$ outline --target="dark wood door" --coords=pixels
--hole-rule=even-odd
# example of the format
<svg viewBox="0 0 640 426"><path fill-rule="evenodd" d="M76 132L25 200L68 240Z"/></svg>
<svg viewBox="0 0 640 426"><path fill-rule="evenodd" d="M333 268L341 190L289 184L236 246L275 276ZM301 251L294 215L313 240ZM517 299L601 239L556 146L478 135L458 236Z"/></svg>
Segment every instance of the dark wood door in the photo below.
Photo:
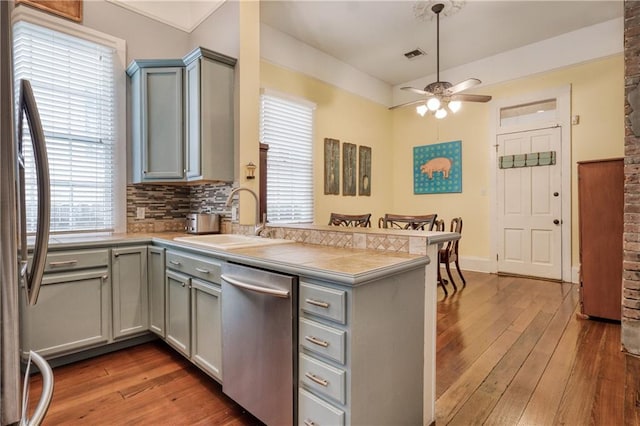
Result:
<svg viewBox="0 0 640 426"><path fill-rule="evenodd" d="M580 250L581 272L581 289L582 313L591 316L617 320L621 320L622 265L623 245L622 246L624 203L624 172L622 159L582 162L578 163Z"/></svg>

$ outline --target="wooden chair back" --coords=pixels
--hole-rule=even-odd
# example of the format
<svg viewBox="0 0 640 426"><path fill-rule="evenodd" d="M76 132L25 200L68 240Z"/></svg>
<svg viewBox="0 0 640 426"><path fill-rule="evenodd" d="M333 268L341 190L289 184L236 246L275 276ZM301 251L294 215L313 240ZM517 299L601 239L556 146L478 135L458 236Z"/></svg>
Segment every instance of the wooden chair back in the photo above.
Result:
<svg viewBox="0 0 640 426"><path fill-rule="evenodd" d="M436 220L437 214L419 215L407 215L385 214L384 218L379 218L378 225L381 228L389 228L413 230L433 230L434 225Z"/></svg>
<svg viewBox="0 0 640 426"><path fill-rule="evenodd" d="M445 280L441 275L439 267L438 270L438 282L442 284L443 289L447 295L446 285L449 281L456 291L457 287L453 278L450 267L450 263L454 263L461 279L463 283L463 286L466 285L466 280L463 275L459 265L459 257L458 253L459 243L460 239L453 241L449 241L446 246L439 251L439 263L445 266L449 280ZM461 217L456 217L451 220L450 231L458 233L461 235L463 223ZM444 222L442 222L442 227L444 231Z"/></svg>
<svg viewBox="0 0 640 426"><path fill-rule="evenodd" d="M434 222L433 229L431 230L435 231L444 232L445 228L445 221L442 219L436 219Z"/></svg>
<svg viewBox="0 0 640 426"><path fill-rule="evenodd" d="M331 213L330 218L329 225L341 226L356 227L371 227L370 218L372 214L351 215L335 213Z"/></svg>

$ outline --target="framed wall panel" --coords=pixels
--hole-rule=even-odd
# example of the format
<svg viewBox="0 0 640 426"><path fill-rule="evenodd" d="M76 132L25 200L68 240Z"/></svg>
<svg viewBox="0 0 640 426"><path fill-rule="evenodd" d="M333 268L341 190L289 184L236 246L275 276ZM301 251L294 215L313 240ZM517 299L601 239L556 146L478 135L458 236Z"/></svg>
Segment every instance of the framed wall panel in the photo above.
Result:
<svg viewBox="0 0 640 426"><path fill-rule="evenodd" d="M358 193L359 195L370 196L371 194L371 147L363 146L359 146L359 178Z"/></svg>
<svg viewBox="0 0 640 426"><path fill-rule="evenodd" d="M356 192L357 154L357 145L345 142L343 145L343 195L350 196L355 196Z"/></svg>
<svg viewBox="0 0 640 426"><path fill-rule="evenodd" d="M340 195L340 144L339 140L328 138L324 138L324 194L329 194Z"/></svg>

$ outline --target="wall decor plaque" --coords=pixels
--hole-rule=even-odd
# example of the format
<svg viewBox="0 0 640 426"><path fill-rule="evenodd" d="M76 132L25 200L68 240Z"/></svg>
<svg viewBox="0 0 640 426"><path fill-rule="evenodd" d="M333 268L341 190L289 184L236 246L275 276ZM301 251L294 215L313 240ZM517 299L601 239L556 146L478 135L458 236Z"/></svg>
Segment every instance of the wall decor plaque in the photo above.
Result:
<svg viewBox="0 0 640 426"><path fill-rule="evenodd" d="M338 139L324 138L324 194L331 194L340 195L340 143Z"/></svg>
<svg viewBox="0 0 640 426"><path fill-rule="evenodd" d="M348 196L356 196L356 183L357 177L356 172L357 162L357 146L354 144L344 142L343 145L343 187L342 194Z"/></svg>
<svg viewBox="0 0 640 426"><path fill-rule="evenodd" d="M16 0L16 4L25 4L65 18L78 22L82 22L82 0Z"/></svg>
<svg viewBox="0 0 640 426"><path fill-rule="evenodd" d="M462 193L462 187L461 140L449 142L413 147L413 156L414 194L447 193Z"/></svg>
<svg viewBox="0 0 640 426"><path fill-rule="evenodd" d="M358 146L359 154L359 176L358 195L369 196L371 195L371 147L363 146Z"/></svg>

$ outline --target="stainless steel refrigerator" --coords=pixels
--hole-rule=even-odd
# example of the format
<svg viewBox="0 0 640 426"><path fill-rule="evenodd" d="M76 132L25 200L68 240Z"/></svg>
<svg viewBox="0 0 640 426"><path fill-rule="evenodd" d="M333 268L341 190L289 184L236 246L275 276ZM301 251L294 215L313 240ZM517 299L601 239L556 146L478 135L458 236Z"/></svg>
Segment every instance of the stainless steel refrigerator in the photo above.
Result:
<svg viewBox="0 0 640 426"><path fill-rule="evenodd" d="M20 304L36 305L48 248L50 207L48 166L44 136L35 100L28 81L21 81L18 87L14 87L12 71L12 44L10 10L11 2L0 0L0 424L40 424L48 408L53 387L53 376L50 368L44 359L31 351L28 358L24 384L20 372L19 310ZM27 262L27 241L25 213L23 140L32 142L36 168L38 192L38 222L31 262ZM31 361L35 363L43 376L43 389L39 403L29 419L26 412L26 386ZM23 135L25 128L28 133Z"/></svg>

